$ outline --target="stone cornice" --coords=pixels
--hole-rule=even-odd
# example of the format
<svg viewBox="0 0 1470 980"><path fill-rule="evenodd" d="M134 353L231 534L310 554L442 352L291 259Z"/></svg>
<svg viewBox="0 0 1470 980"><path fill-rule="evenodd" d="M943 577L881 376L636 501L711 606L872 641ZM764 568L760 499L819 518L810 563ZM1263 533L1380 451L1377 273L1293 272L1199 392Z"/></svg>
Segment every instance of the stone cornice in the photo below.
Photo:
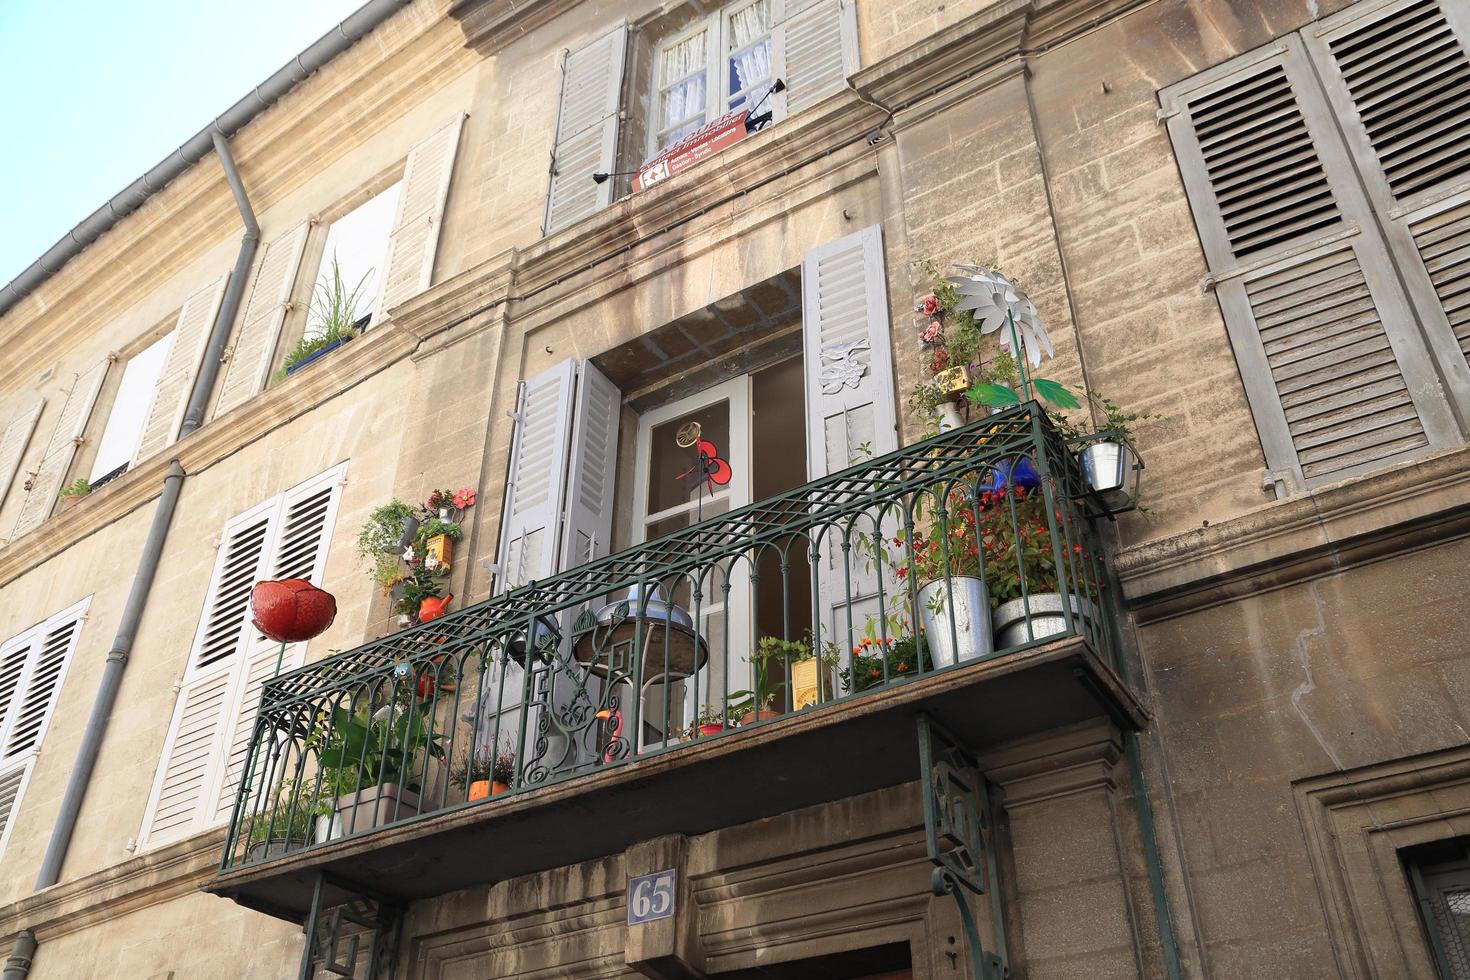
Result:
<svg viewBox="0 0 1470 980"><path fill-rule="evenodd" d="M503 48L579 5L583 0L453 0L449 10L450 16L461 22L466 44L487 56L495 54Z"/></svg>
<svg viewBox="0 0 1470 980"><path fill-rule="evenodd" d="M232 149L257 215L382 131L412 106L476 64L476 56L460 47L458 27L442 14L447 0L421 0L400 12L245 127L232 141ZM70 350L86 345L97 330L145 299L208 250L241 234L239 217L219 166L207 159L178 178L97 241L0 320L0 346L8 355L0 365L0 391L8 391ZM362 111L346 113L339 109L347 100Z"/></svg>
<svg viewBox="0 0 1470 980"><path fill-rule="evenodd" d="M1270 504L1224 522L1123 549L1113 561L1127 601L1141 622L1153 621L1249 596L1470 533L1470 446L1450 450Z"/></svg>
<svg viewBox="0 0 1470 980"><path fill-rule="evenodd" d="M42 943L116 917L194 893L217 872L226 834L222 828L138 855L83 877L58 884L0 908L0 944L8 948L21 928L31 929Z"/></svg>
<svg viewBox="0 0 1470 980"><path fill-rule="evenodd" d="M333 399L412 352L418 340L409 332L394 327L392 319L293 377L275 385L218 420L213 419L157 457L146 462L71 507L58 512L34 530L0 548L0 587L62 552L80 540L123 517L157 497L170 461L177 458L187 474L200 472L289 421Z"/></svg>

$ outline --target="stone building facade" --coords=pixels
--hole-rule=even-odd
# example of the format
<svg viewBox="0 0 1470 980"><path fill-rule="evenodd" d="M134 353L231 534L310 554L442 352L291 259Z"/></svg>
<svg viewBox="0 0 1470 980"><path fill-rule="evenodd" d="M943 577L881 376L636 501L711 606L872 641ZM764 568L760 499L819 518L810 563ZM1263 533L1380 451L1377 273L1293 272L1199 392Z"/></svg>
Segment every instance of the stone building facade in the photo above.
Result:
<svg viewBox="0 0 1470 980"><path fill-rule="evenodd" d="M1464 649L1470 491L1470 12L1460 0L741 0L733 2L405 0L379 9L367 33L224 136L261 234L227 323L242 217L219 161L198 159L63 265L4 301L0 341L0 927L9 977L268 977L347 974L404 977L972 977L980 946L1018 977L1468 977L1470 663ZM1027 289L1055 345L1047 376L1136 411L1146 511L1096 520L1116 657L1074 620L1069 635L702 740L670 745L694 719L663 703L659 751L606 756L498 799L454 801L436 769L440 806L246 861L238 837L256 764L298 736L255 725L262 691L278 672L311 685L437 634L457 639L506 608L529 608L519 643L539 642L530 595L707 518L656 499L666 427L701 418L737 471L724 507L775 499L891 451L923 455L929 420L907 397L923 379L913 306L932 289L924 263L992 262ZM442 625L403 629L356 555L357 532L377 506L451 486L477 489L445 587L455 598ZM245 623L248 585L291 574L334 593L337 619L319 638L278 651ZM282 376L285 356L314 331L313 294L333 256L369 291L360 335ZM633 190L634 171L676 139L741 106L773 118L704 160ZM119 635L157 508L178 495L135 631ZM969 788L936 810L919 751L946 752L925 718L959 735L951 773ZM935 859L955 869L956 839L977 855L985 892L936 888ZM628 924L643 875L667 896L669 916ZM834 343L863 356L850 385L823 381ZM87 733L100 688L121 677L99 742ZM966 805L985 815L983 836L939 832ZM72 822L67 794L89 743L97 752ZM828 594L811 585L797 621L823 622ZM217 321L228 337L216 376L208 360ZM58 500L80 478L92 492Z"/></svg>

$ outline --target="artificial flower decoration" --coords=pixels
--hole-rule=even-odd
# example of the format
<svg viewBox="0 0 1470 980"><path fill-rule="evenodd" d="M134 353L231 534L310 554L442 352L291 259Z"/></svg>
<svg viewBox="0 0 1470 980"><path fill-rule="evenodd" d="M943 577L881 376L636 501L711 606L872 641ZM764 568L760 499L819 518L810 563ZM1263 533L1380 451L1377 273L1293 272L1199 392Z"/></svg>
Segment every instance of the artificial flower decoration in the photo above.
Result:
<svg viewBox="0 0 1470 980"><path fill-rule="evenodd" d="M933 345L938 342L941 335L941 323L937 320L932 320L920 335L920 341L926 345Z"/></svg>
<svg viewBox="0 0 1470 980"><path fill-rule="evenodd" d="M919 309L925 316L934 317L940 308L940 303L936 295L930 294L921 301Z"/></svg>
<svg viewBox="0 0 1470 980"><path fill-rule="evenodd" d="M474 505L476 498L476 491L471 488L461 488L461 490L455 491L451 499L454 507L458 510L464 510Z"/></svg>
<svg viewBox="0 0 1470 980"><path fill-rule="evenodd" d="M967 275L947 277L961 296L957 309L972 311L984 334L994 333L1013 319L1027 359L1033 367L1040 366L1043 351L1048 358L1054 356L1054 351L1038 311L1021 289L1001 274L975 265L956 264Z"/></svg>

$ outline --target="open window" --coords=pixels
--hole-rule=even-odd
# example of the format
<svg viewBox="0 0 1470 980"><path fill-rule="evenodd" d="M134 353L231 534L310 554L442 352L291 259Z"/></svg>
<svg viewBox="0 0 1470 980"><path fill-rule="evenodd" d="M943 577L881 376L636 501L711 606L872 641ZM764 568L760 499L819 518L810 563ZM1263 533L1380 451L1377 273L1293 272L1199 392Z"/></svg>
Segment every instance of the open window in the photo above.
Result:
<svg viewBox="0 0 1470 980"><path fill-rule="evenodd" d="M124 473L135 460L142 438L153 393L163 373L164 366L175 337L175 331L169 331L147 342L145 347L123 360L120 380L113 395L111 406L101 427L95 455L83 477L90 488L94 489Z"/></svg>

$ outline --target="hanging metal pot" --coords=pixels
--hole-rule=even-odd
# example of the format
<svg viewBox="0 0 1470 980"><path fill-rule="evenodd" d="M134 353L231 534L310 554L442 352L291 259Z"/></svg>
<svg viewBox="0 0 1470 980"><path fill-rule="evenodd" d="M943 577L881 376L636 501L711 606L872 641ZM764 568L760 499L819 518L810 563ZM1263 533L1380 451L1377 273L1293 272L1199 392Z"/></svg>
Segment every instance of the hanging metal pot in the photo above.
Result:
<svg viewBox="0 0 1470 980"><path fill-rule="evenodd" d="M1127 443L1109 440L1090 444L1081 451L1081 465L1090 488L1106 511L1115 514L1131 509L1136 505L1142 464L1134 450Z"/></svg>

